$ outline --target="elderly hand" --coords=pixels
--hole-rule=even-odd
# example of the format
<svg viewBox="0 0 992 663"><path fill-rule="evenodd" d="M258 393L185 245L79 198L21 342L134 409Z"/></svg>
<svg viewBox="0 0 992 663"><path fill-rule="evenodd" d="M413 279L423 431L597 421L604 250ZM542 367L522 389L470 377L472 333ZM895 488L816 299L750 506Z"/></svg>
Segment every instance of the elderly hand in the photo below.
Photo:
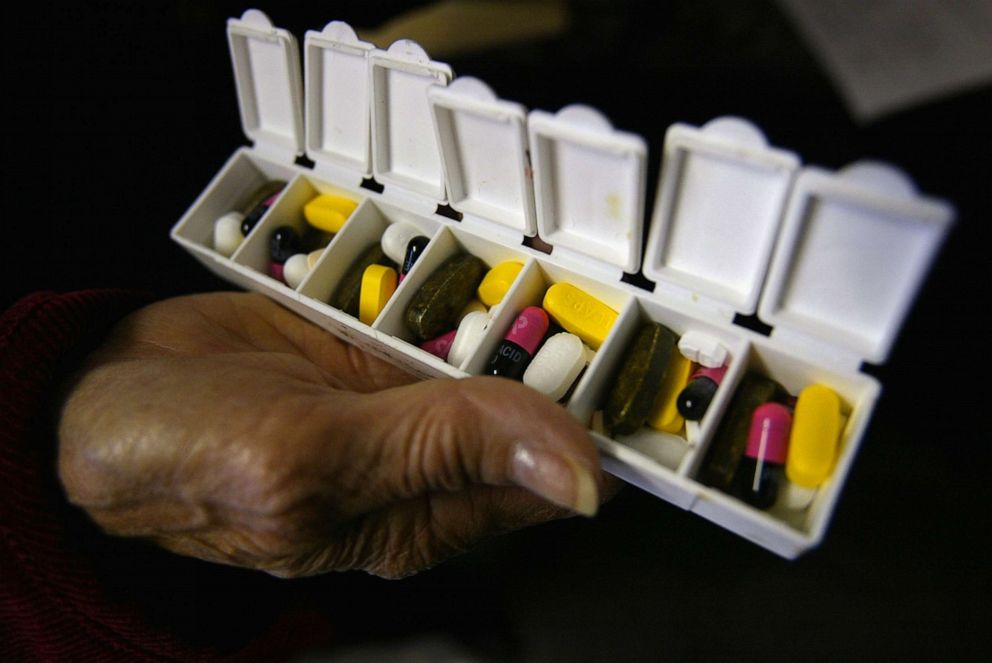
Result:
<svg viewBox="0 0 992 663"><path fill-rule="evenodd" d="M166 300L127 317L93 356L65 398L59 428L59 473L69 498L111 535L145 537L172 551L212 561L260 569L279 576L301 576L336 570L361 569L387 578L408 575L464 550L486 536L575 513L595 514L601 496L618 486L599 471L597 454L584 428L555 403L521 384L500 378L417 381L406 373L343 342L260 295L219 293Z"/></svg>

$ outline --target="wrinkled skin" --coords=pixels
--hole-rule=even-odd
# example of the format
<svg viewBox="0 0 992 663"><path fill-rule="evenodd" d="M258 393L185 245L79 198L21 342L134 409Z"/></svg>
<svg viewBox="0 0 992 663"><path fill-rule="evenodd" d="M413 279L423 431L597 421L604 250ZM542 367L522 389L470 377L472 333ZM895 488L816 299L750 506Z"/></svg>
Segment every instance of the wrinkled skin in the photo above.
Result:
<svg viewBox="0 0 992 663"><path fill-rule="evenodd" d="M583 427L552 401L520 384L499 378L417 381L408 374L349 345L257 294L216 293L167 300L144 308L122 321L69 387L59 425L59 474L69 498L109 534L145 538L177 553L291 577L358 568L383 577L406 576L464 550L484 537L594 508L618 486L600 472L596 452Z"/></svg>

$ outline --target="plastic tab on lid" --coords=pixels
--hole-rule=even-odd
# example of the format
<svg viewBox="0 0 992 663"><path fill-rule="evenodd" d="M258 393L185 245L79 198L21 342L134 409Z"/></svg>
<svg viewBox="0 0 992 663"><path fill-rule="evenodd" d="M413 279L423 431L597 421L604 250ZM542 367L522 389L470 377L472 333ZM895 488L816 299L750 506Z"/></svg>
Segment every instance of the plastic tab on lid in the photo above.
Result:
<svg viewBox="0 0 992 663"><path fill-rule="evenodd" d="M908 176L891 166L875 162L858 162L835 173L812 167L803 169L796 182L760 308L760 317L769 324L854 352L870 362L878 363L886 360L894 338L955 215L949 203L919 196Z"/></svg>
<svg viewBox="0 0 992 663"><path fill-rule="evenodd" d="M438 201L445 201L445 195L440 156L427 90L433 85L447 85L453 73L447 64L432 61L419 45L409 40L398 40L385 51L375 49L370 56L372 96L372 135L373 169L376 179L387 187L396 186L409 192Z"/></svg>
<svg viewBox="0 0 992 663"><path fill-rule="evenodd" d="M768 146L766 138L756 126L740 118L720 117L699 128L678 124L672 125L666 133L658 196L655 206L643 272L650 278L725 304L738 312L754 314L788 195L799 160L795 154Z"/></svg>
<svg viewBox="0 0 992 663"><path fill-rule="evenodd" d="M538 233L548 242L631 272L637 272L641 254L647 148L643 138L634 134L614 130L605 116L588 106L570 105L553 115L540 110L531 111L528 119L531 154L533 165Z"/></svg>
<svg viewBox="0 0 992 663"><path fill-rule="evenodd" d="M456 78L448 87L432 87L428 93L432 108L451 207L462 213L490 220L518 231L523 235L533 236L536 232L532 182L527 154L526 110L522 105L498 99L492 90L480 80L470 77Z"/></svg>
<svg viewBox="0 0 992 663"><path fill-rule="evenodd" d="M295 38L285 30L274 27L266 15L259 10L249 9L238 19L229 19L227 25L228 40L233 64L241 118L245 134L261 149L279 153L287 157L304 153L304 129L302 111L302 91L298 50Z"/></svg>
<svg viewBox="0 0 992 663"><path fill-rule="evenodd" d="M306 139L307 151L319 169L323 163L346 168L366 178L372 175L371 160L369 73L369 54L374 48L373 44L359 40L353 29L345 22L335 21L326 25L321 32L308 31L305 37Z"/></svg>

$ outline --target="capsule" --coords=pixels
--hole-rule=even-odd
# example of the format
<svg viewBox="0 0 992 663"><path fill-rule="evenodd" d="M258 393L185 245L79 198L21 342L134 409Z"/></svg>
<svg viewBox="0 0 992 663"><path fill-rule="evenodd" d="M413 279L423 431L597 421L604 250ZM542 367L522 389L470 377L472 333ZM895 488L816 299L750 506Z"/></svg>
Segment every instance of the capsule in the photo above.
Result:
<svg viewBox="0 0 992 663"><path fill-rule="evenodd" d="M308 265L307 254L299 253L290 257L283 266L283 277L287 285L296 290L309 273L310 269Z"/></svg>
<svg viewBox="0 0 992 663"><path fill-rule="evenodd" d="M240 212L232 211L222 216L215 221L213 228L213 249L225 257L229 257L237 250L244 238L239 227L244 217Z"/></svg>
<svg viewBox="0 0 992 663"><path fill-rule="evenodd" d="M491 375L505 377L516 380L522 380L525 371L542 340L549 324L547 313L541 307L531 306L526 308L518 315L510 329L498 346L491 359L487 371Z"/></svg>
<svg viewBox="0 0 992 663"><path fill-rule="evenodd" d="M443 360L447 360L454 340L458 330L451 330L438 337L421 343L420 348L438 357Z"/></svg>
<svg viewBox="0 0 992 663"><path fill-rule="evenodd" d="M689 331L681 336L678 346L680 353L691 361L708 368L718 368L726 363L728 353L726 348L714 337L703 332L695 331Z"/></svg>
<svg viewBox="0 0 992 663"><path fill-rule="evenodd" d="M429 243L429 239L424 236L416 236L409 241L403 259L399 276L401 281L407 275L426 248Z"/></svg>
<svg viewBox="0 0 992 663"><path fill-rule="evenodd" d="M410 241L419 236L423 236L422 230L408 223L398 222L389 225L383 233L380 240L383 252L394 262L398 264L403 264L404 260Z"/></svg>
<svg viewBox="0 0 992 663"><path fill-rule="evenodd" d="M726 492L730 491L735 474L747 444L752 416L756 408L764 403L783 398L785 391L775 380L748 371L743 377L729 405L727 413L723 417L704 459L700 476L703 483L716 487Z"/></svg>
<svg viewBox="0 0 992 663"><path fill-rule="evenodd" d="M717 368L700 367L690 376L688 384L677 396L676 405L679 413L687 420L698 421L702 419L727 371L725 365Z"/></svg>
<svg viewBox="0 0 992 663"><path fill-rule="evenodd" d="M522 269L523 265L520 261L506 261L498 264L487 272L479 286L477 292L479 300L487 307L493 307L500 303L513 284Z"/></svg>
<svg viewBox="0 0 992 663"><path fill-rule="evenodd" d="M665 374L647 423L653 429L668 433L677 434L681 432L684 424L684 419L677 406L678 397L689 379L694 364L680 353L672 353L670 364Z"/></svg>
<svg viewBox="0 0 992 663"><path fill-rule="evenodd" d="M577 335L593 350L598 350L605 340L618 316L617 312L595 298L578 288L567 283L556 283L547 290L543 302L543 306L550 316L567 331Z"/></svg>
<svg viewBox="0 0 992 663"><path fill-rule="evenodd" d="M270 274L281 281L285 281L284 264L290 257L299 252L301 244L299 235L292 226L285 225L275 229L270 236Z"/></svg>
<svg viewBox="0 0 992 663"><path fill-rule="evenodd" d="M364 270L360 291L359 314L360 321L368 325L372 324L384 308L396 289L398 280L397 271L389 267L377 264L371 264Z"/></svg>
<svg viewBox="0 0 992 663"><path fill-rule="evenodd" d="M280 180L274 180L265 183L255 191L244 209L245 213L241 226L242 235L246 237L265 213L275 202L286 183Z"/></svg>
<svg viewBox="0 0 992 663"><path fill-rule="evenodd" d="M792 425L792 416L788 408L778 403L766 403L757 407L752 416L745 452L736 473L737 494L744 502L761 509L767 509L775 503L783 477L783 466L786 462L789 452L789 442Z"/></svg>
<svg viewBox="0 0 992 663"><path fill-rule="evenodd" d="M614 434L625 435L633 433L645 424L650 414L676 346L677 337L669 328L657 323L647 323L641 327L610 392L604 408L605 426Z"/></svg>
<svg viewBox="0 0 992 663"><path fill-rule="evenodd" d="M409 331L420 341L433 338L455 327L459 314L473 297L486 269L486 264L478 257L465 253L460 253L449 258L430 275L413 297L406 311L404 320Z"/></svg>

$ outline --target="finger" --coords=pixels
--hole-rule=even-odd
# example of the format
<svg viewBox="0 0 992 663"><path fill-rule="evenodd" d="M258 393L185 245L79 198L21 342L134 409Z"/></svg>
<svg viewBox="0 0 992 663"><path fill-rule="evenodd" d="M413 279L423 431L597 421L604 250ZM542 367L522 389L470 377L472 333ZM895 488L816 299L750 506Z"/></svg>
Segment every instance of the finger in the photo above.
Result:
<svg viewBox="0 0 992 663"><path fill-rule="evenodd" d="M368 504L382 505L432 493L457 491L474 484L522 487L553 503L587 515L596 513L602 481L596 450L584 427L553 401L517 382L499 378L471 378L462 380L434 380L349 399L347 412L337 411L332 419L336 430L329 433L348 449L348 455L360 471L352 478L355 509Z"/></svg>

